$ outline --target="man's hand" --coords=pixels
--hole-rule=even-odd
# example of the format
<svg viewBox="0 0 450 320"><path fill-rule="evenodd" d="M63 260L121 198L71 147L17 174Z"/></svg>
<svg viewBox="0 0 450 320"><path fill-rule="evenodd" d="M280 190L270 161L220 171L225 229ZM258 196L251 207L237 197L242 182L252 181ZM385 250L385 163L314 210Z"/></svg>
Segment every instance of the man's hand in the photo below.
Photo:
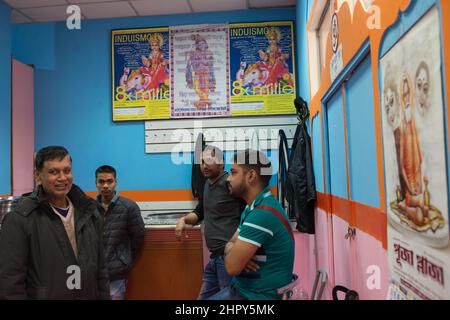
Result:
<svg viewBox="0 0 450 320"><path fill-rule="evenodd" d="M250 259L244 269L247 272L256 272L260 267L256 262L254 259L254 257L251 259Z"/></svg>
<svg viewBox="0 0 450 320"><path fill-rule="evenodd" d="M188 238L188 236L185 230L186 225L185 222L185 217L181 217L178 221L176 226L175 229L175 235L178 240L181 241L183 240L183 230L184 232L184 238Z"/></svg>

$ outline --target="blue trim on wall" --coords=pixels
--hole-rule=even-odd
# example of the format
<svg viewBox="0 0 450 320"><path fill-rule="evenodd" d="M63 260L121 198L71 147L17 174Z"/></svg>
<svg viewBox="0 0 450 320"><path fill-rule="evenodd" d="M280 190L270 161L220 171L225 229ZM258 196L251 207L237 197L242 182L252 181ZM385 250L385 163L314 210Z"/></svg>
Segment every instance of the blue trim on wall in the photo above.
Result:
<svg viewBox="0 0 450 320"><path fill-rule="evenodd" d="M373 207L379 207L380 200L376 151L376 137L374 117L374 102L372 72L372 65L370 55L367 55L351 76L349 80L345 82L345 95L347 128L348 150L350 188L350 199L357 202L369 205Z"/></svg>
<svg viewBox="0 0 450 320"><path fill-rule="evenodd" d="M342 95L341 91L336 91L335 95L328 101L326 109L327 117L328 121L327 125L328 129L328 135L329 169L327 173L330 183L330 188L329 193L336 196L346 199L348 198L347 193L347 180L346 159L345 136L343 111L342 100Z"/></svg>
<svg viewBox="0 0 450 320"><path fill-rule="evenodd" d="M338 94L342 97L340 90L344 81L352 71L356 69L361 62L370 52L370 44L369 40L366 40L358 51L354 56L348 63L341 72L330 87L328 91L324 95L322 99L322 106L324 122L324 136L325 151L326 185L326 192L330 193L331 184L330 169L331 171L330 162L330 145L329 138L334 138L329 136L328 130L329 122L327 106L332 99ZM347 193L345 193L345 198L347 198ZM345 185L347 182L345 179Z"/></svg>
<svg viewBox="0 0 450 320"><path fill-rule="evenodd" d="M67 30L65 22L45 24L13 25L14 53L24 61L35 65L35 145L36 149L49 145L65 145L74 159L73 166L75 181L82 189L95 190L94 170L102 164L110 164L116 168L118 173L119 189L124 190L191 189L191 168L189 164L176 165L172 163L170 154L145 154L144 121L112 123L111 106L111 29L119 29L182 25L206 23L280 21L295 20L296 8L249 10L227 12L191 14L96 20L82 20L81 30ZM39 54L35 54L36 41L26 41L30 36L41 40L50 46ZM270 185L275 185L273 178Z"/></svg>
<svg viewBox="0 0 450 320"><path fill-rule="evenodd" d="M11 28L10 19L11 9L0 1L0 194L11 194Z"/></svg>
<svg viewBox="0 0 450 320"><path fill-rule="evenodd" d="M446 87L446 80L444 72L446 62L444 58L443 42L444 43L442 28L442 14L439 0L424 0L416 1L412 0L405 12L400 12L398 20L385 31L380 47L379 60L415 25L434 5L437 8L440 20L440 31L441 53L441 75L443 90L442 89L443 101L445 147L446 151L445 154L447 173L448 206L450 207L450 169L449 165L450 149L450 145L448 139L448 132L449 128L448 117ZM379 88L382 88L382 81L383 77L381 68L379 68L378 79ZM383 158L383 168L384 166L384 156ZM379 98L382 99L381 93ZM382 100L379 104L382 105Z"/></svg>
<svg viewBox="0 0 450 320"><path fill-rule="evenodd" d="M320 115L318 112L312 120L312 155L314 174L315 176L316 190L323 193L325 192L324 188L323 163L322 135L322 127L321 122Z"/></svg>
<svg viewBox="0 0 450 320"><path fill-rule="evenodd" d="M329 194L331 189L330 184L330 162L329 141L328 120L328 114L327 109L325 104L322 108L323 128L323 135L324 133L323 141L324 147L323 149L325 154L322 156L324 157L325 171L323 174L325 175L325 182L324 193L325 193Z"/></svg>

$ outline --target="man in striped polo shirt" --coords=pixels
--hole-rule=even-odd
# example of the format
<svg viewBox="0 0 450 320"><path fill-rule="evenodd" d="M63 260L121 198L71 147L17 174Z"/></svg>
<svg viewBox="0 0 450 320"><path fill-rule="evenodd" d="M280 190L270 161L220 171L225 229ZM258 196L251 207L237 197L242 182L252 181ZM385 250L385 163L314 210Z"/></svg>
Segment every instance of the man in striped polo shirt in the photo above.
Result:
<svg viewBox="0 0 450 320"><path fill-rule="evenodd" d="M240 224L237 231L225 248L225 264L227 272L234 277L231 285L211 298L219 300L228 299L234 300L245 299L281 299L276 290L289 284L292 280L294 257L294 240L288 217L280 204L271 193L269 187L269 182L272 172L271 164L267 157L260 151L246 150L235 154L233 161L230 175L227 180L231 195L242 197L246 201L247 205L241 216Z"/></svg>

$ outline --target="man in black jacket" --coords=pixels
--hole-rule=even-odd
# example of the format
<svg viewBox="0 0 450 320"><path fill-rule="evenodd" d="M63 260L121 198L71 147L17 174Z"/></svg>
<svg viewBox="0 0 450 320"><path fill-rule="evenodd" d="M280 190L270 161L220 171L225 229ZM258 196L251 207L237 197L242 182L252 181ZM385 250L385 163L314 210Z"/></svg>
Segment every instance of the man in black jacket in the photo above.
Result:
<svg viewBox="0 0 450 320"><path fill-rule="evenodd" d="M117 183L116 170L111 166L107 165L103 165L96 170L96 184L99 194L97 197L98 207L104 219L104 227L103 240L106 260L109 273L111 299L116 300L123 300L125 296L128 273L143 242L145 229L144 223L138 205L133 201L121 196L115 190Z"/></svg>
<svg viewBox="0 0 450 320"><path fill-rule="evenodd" d="M73 184L72 167L72 160L68 152L64 147L54 146L39 150L34 161L34 175L38 186L32 194L22 197L12 212L5 216L0 233L0 299L109 299L108 278L101 240L101 220L94 200L86 196L83 191Z"/></svg>

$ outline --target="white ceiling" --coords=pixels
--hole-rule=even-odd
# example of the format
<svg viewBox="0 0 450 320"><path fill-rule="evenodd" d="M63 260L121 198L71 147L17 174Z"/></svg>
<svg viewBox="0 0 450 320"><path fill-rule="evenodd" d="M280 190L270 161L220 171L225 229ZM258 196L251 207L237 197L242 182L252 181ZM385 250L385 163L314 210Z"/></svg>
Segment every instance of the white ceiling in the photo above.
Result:
<svg viewBox="0 0 450 320"><path fill-rule="evenodd" d="M72 4L76 4L80 7L81 13L83 19L95 19L140 16L162 15L171 14L239 10L263 8L281 7L296 6L296 0L2 0L13 9L11 17L12 22L19 23L59 21L66 20L69 15L66 11L67 7Z"/></svg>

